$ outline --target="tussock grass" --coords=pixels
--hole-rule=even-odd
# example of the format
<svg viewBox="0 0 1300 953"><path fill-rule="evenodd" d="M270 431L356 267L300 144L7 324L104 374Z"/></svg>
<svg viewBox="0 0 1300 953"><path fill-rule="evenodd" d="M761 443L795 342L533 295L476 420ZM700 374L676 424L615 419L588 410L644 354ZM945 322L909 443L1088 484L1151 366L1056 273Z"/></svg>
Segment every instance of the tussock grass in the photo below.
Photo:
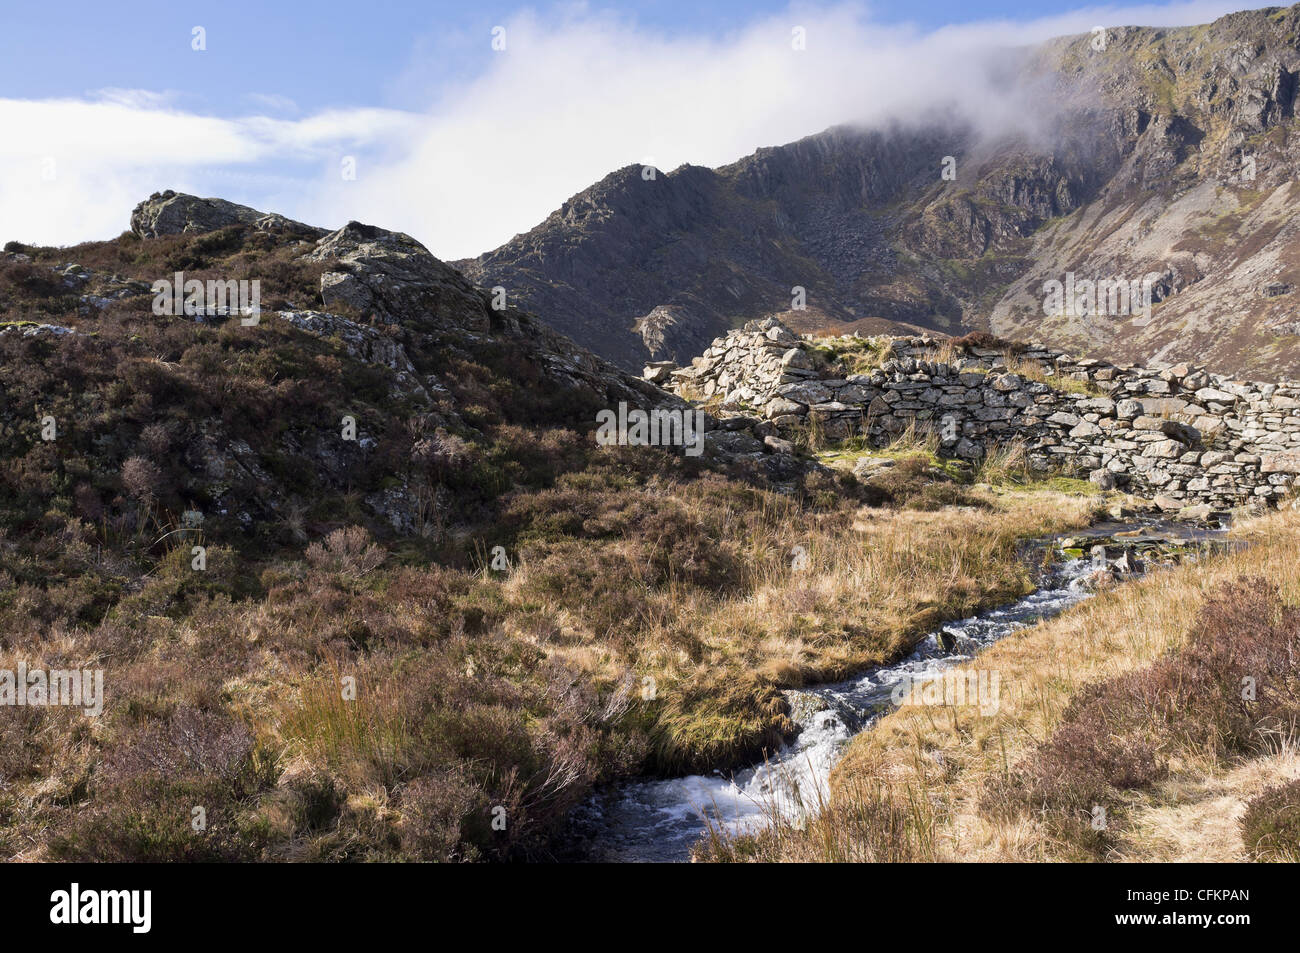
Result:
<svg viewBox="0 0 1300 953"><path fill-rule="evenodd" d="M1025 484L1033 478L1029 466L1025 440L1015 439L1008 442L994 445L979 462L976 477L977 481L993 484Z"/></svg>
<svg viewBox="0 0 1300 953"><path fill-rule="evenodd" d="M938 623L1026 593L1032 585L1028 568L1018 560L1018 544L1023 538L1086 524L1092 515L1091 503L1045 491L1012 494L977 493L982 510L840 509L826 513L799 512L784 498L768 496L757 513L717 512L698 494L674 498L679 526L720 525L713 573L727 567L728 586L694 587L681 578L656 586L647 567L617 548L603 552L611 561L609 572L622 574L621 586L637 592L636 603L614 617L576 608L575 576L583 593L601 582L559 567L570 551L547 543L528 552L506 589L513 605L536 604L543 613L565 614L563 646L556 648L567 660L613 678L622 666L655 678L658 692L651 729L652 751L661 771L699 769L743 760L776 743L788 727L778 689L836 679L899 654ZM682 562L706 572L705 554L682 550ZM592 651L617 630L620 652Z"/></svg>
<svg viewBox="0 0 1300 953"><path fill-rule="evenodd" d="M819 461L832 466L850 466L862 457L886 457L897 460L915 456L923 456L935 467L941 469L952 462L938 455L941 444L939 435L933 428L912 419L905 428L891 439L887 445L874 447L864 435L856 435L827 448L817 454Z"/></svg>
<svg viewBox="0 0 1300 953"><path fill-rule="evenodd" d="M234 322L158 321L143 294L85 316L47 266L69 260L148 282L158 274L263 280L267 310L319 308L322 263L306 262L295 237L234 226L211 233L32 250L36 264L0 268L0 320L56 319L80 332L58 343L11 334L0 340L0 387L15 425L0 434L0 663L104 668L105 710L97 721L65 709L28 709L0 720L0 857L80 860L455 860L538 856L569 810L602 780L735 763L776 744L790 727L780 689L846 674L898 654L939 622L1024 593L1032 582L1018 555L1022 538L1077 528L1090 519L1092 503L1035 488L948 490L916 433L899 444L901 480L879 492L819 471L779 495L754 470L709 471L705 462L641 448L598 448L589 434L604 388L564 386L523 337L465 335L455 329L385 326L421 377L441 382L430 407L399 386L394 371L275 319L249 330ZM371 449L339 445L337 423L345 413L365 422ZM61 422L57 444L40 439L36 426L46 413ZM205 806L210 825L202 837L189 826L192 807ZM506 549L508 573L482 566L497 545ZM178 525L186 510L203 512L202 531ZM191 568L191 545L206 546L206 568ZM854 346L854 359L875 360L873 348ZM406 512L416 524L399 528L389 516ZM385 502L406 488L412 506Z"/></svg>
<svg viewBox="0 0 1300 953"><path fill-rule="evenodd" d="M512 572L486 572L479 566L405 565L358 528L340 530L265 564L251 582L232 549L210 544L206 574L190 571L187 547L178 546L88 624L75 618L88 597L76 584L12 587L0 604L11 627L0 644L0 666L14 668L19 658L104 667L108 704L96 724L69 710L30 710L0 727L0 851L24 859L467 859L535 855L570 809L600 780L737 763L775 746L790 728L781 689L834 678L896 656L941 622L1024 594L1033 584L1018 551L1024 538L1077 528L1092 518L1091 502L1045 490L977 491L983 508L907 509L905 497L878 509L832 493L831 506L760 490L715 474L686 480L659 473L632 477L612 463L562 475L549 489L517 491L503 502L497 537L508 547ZM106 556L70 538L50 543L71 576ZM187 825L194 804L207 805L214 836L195 840ZM344 699L345 678L355 681L355 699ZM499 808L508 820L504 830L491 826Z"/></svg>
<svg viewBox="0 0 1300 953"><path fill-rule="evenodd" d="M1233 757L1271 751L1292 739L1300 716L1296 687L1300 677L1294 651L1300 644L1300 612L1282 605L1275 591L1262 579L1242 577L1231 586L1212 591L1185 643L1147 666L1091 685L1073 699L1050 737L1022 762L992 784L982 806L988 813L1013 815L1035 811L1058 842L1101 857L1115 844L1114 821L1103 825L1080 822L1100 810L1125 811L1129 793L1147 791L1168 778L1176 763L1204 763L1209 769Z"/></svg>
<svg viewBox="0 0 1300 953"><path fill-rule="evenodd" d="M880 369L892 354L889 348L890 339L886 336L860 337L842 336L813 340L809 352L816 366L827 373L839 376L848 376L858 374L869 374Z"/></svg>
<svg viewBox="0 0 1300 953"><path fill-rule="evenodd" d="M881 457L899 461L919 458L924 461L923 472L932 478L942 478L965 484L985 484L1002 488L1032 486L1051 488L1067 494L1094 496L1100 491L1091 482L1032 470L1029 465L1026 441L1020 438L991 444L983 457L972 462L941 455L939 434L931 427L912 421L884 447L874 447L863 437L854 437L817 454L818 460L826 465L850 470L863 457Z"/></svg>
<svg viewBox="0 0 1300 953"><path fill-rule="evenodd" d="M1109 396L1108 392L1089 380L1081 380L1062 374L1049 374L1039 361L1022 358L1008 351L1004 360L1009 372L1017 374L1026 379L1045 384L1060 392L1082 395L1092 398L1105 398Z"/></svg>

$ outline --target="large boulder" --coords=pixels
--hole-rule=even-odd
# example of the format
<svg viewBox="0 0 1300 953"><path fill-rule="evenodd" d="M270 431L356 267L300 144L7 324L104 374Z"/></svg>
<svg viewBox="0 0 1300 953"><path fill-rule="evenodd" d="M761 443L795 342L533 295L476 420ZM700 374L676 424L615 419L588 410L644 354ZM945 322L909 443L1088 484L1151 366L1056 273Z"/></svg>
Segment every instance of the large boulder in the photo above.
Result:
<svg viewBox="0 0 1300 953"><path fill-rule="evenodd" d="M136 206L131 215L130 230L143 239L194 232L205 232L236 224L252 224L265 215L260 211L217 198L204 198L169 190L153 195Z"/></svg>
<svg viewBox="0 0 1300 953"><path fill-rule="evenodd" d="M671 380L672 372L677 369L677 364L672 361L659 361L646 364L643 370L642 376L644 380L661 385L667 384Z"/></svg>
<svg viewBox="0 0 1300 953"><path fill-rule="evenodd" d="M486 297L458 272L432 255L424 246L406 234L353 222L322 238L305 260L327 263L333 267L321 275L321 294L326 308L342 307L366 316L372 316L385 323L444 328L453 326L476 331L486 331L492 326Z"/></svg>
<svg viewBox="0 0 1300 953"><path fill-rule="evenodd" d="M276 213L269 214L219 198L204 198L168 190L153 195L136 206L131 215L130 222L131 231L142 238L155 238L168 235L207 232L233 225L252 225L261 230L299 232L315 237L326 234L326 230L294 221Z"/></svg>

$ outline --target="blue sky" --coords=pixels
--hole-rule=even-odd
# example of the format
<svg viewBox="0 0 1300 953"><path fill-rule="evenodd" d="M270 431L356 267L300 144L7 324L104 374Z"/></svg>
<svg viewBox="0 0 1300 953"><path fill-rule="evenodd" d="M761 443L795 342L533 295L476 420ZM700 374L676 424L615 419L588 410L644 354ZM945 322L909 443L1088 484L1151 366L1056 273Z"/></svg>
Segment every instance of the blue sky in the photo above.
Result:
<svg viewBox="0 0 1300 953"><path fill-rule="evenodd" d="M245 0L205 3L84 0L20 3L9 0L0 32L0 88L7 97L28 98L75 96L105 87L179 91L182 104L218 115L238 115L267 94L288 98L302 109L368 104L420 109L442 81L471 78L490 67L488 32L524 9L559 18L576 5L390 0L326 0L305 4ZM666 35L726 34L761 15L783 12L791 6L781 0L625 0L616 4L590 3L591 11L611 11L645 29ZM1022 0L888 0L866 5L875 21L888 24L913 23L925 29L1002 18L1021 20L1086 5ZM209 46L201 69L191 54L189 33L196 24L205 27Z"/></svg>
<svg viewBox="0 0 1300 953"><path fill-rule="evenodd" d="M713 166L840 122L881 122L942 98L999 119L981 84L980 65L999 50L1102 25L1199 23L1243 6L1238 0L1200 0L1121 6L991 0L887 0L877 3L698 2L650 0L609 4L529 4L318 0L312 3L226 2L9 3L0 19L0 192L0 237L59 244L112 236L124 227L132 204L164 187L215 195L333 227L353 218L408 231L447 259L479 253L534 225L570 195L623 164L648 162L668 169L686 161ZM491 48L494 26L506 27L506 49ZM806 29L806 50L792 50L791 32ZM204 29L206 50L191 49L195 26ZM350 159L358 173L349 180L339 170Z"/></svg>

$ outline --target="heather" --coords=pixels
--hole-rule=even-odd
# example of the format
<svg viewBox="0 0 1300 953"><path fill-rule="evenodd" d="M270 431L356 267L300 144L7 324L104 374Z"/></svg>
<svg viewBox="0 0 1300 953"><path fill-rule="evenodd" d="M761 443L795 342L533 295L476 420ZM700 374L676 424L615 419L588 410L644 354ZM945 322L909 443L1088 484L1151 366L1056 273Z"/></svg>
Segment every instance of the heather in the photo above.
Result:
<svg viewBox="0 0 1300 953"><path fill-rule="evenodd" d="M0 338L0 386L5 398L0 514L0 661L104 669L107 707L97 720L60 707L10 709L0 739L0 849L7 858L90 860L471 860L550 856L567 813L597 786L620 778L739 764L777 746L792 730L781 689L844 675L903 651L939 621L1024 593L1034 584L1020 547L1026 537L1086 523L1094 504L1030 486L974 487L919 457L874 486L837 471L806 465L781 486L741 458L692 459L660 448L598 447L592 437L596 408L639 386L588 361L556 378L563 342L516 311L490 316L490 333L465 333L449 313L407 323L332 307L334 333L308 333L280 313L321 313L321 265L303 259L307 238L234 225L211 232L23 251L0 268L0 303L8 320L56 325L71 334L20 324ZM258 321L154 315L140 287L182 268L187 277L259 278L265 310ZM464 290L461 305L472 318L476 292ZM69 289L62 273L92 275Z"/></svg>

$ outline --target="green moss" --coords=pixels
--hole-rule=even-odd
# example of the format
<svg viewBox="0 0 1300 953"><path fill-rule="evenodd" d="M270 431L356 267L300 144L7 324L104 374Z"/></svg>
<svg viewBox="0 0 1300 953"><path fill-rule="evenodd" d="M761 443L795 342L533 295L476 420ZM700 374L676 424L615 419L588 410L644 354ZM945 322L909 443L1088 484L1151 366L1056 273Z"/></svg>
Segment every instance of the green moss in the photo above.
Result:
<svg viewBox="0 0 1300 953"><path fill-rule="evenodd" d="M1054 476L1042 480L1039 485L1063 493L1072 495L1095 496L1102 492L1096 485L1088 480L1062 476Z"/></svg>
<svg viewBox="0 0 1300 953"><path fill-rule="evenodd" d="M889 338L877 336L865 338L834 338L815 341L809 353L818 369L843 377L858 374L869 374L879 369L891 354L888 346Z"/></svg>

